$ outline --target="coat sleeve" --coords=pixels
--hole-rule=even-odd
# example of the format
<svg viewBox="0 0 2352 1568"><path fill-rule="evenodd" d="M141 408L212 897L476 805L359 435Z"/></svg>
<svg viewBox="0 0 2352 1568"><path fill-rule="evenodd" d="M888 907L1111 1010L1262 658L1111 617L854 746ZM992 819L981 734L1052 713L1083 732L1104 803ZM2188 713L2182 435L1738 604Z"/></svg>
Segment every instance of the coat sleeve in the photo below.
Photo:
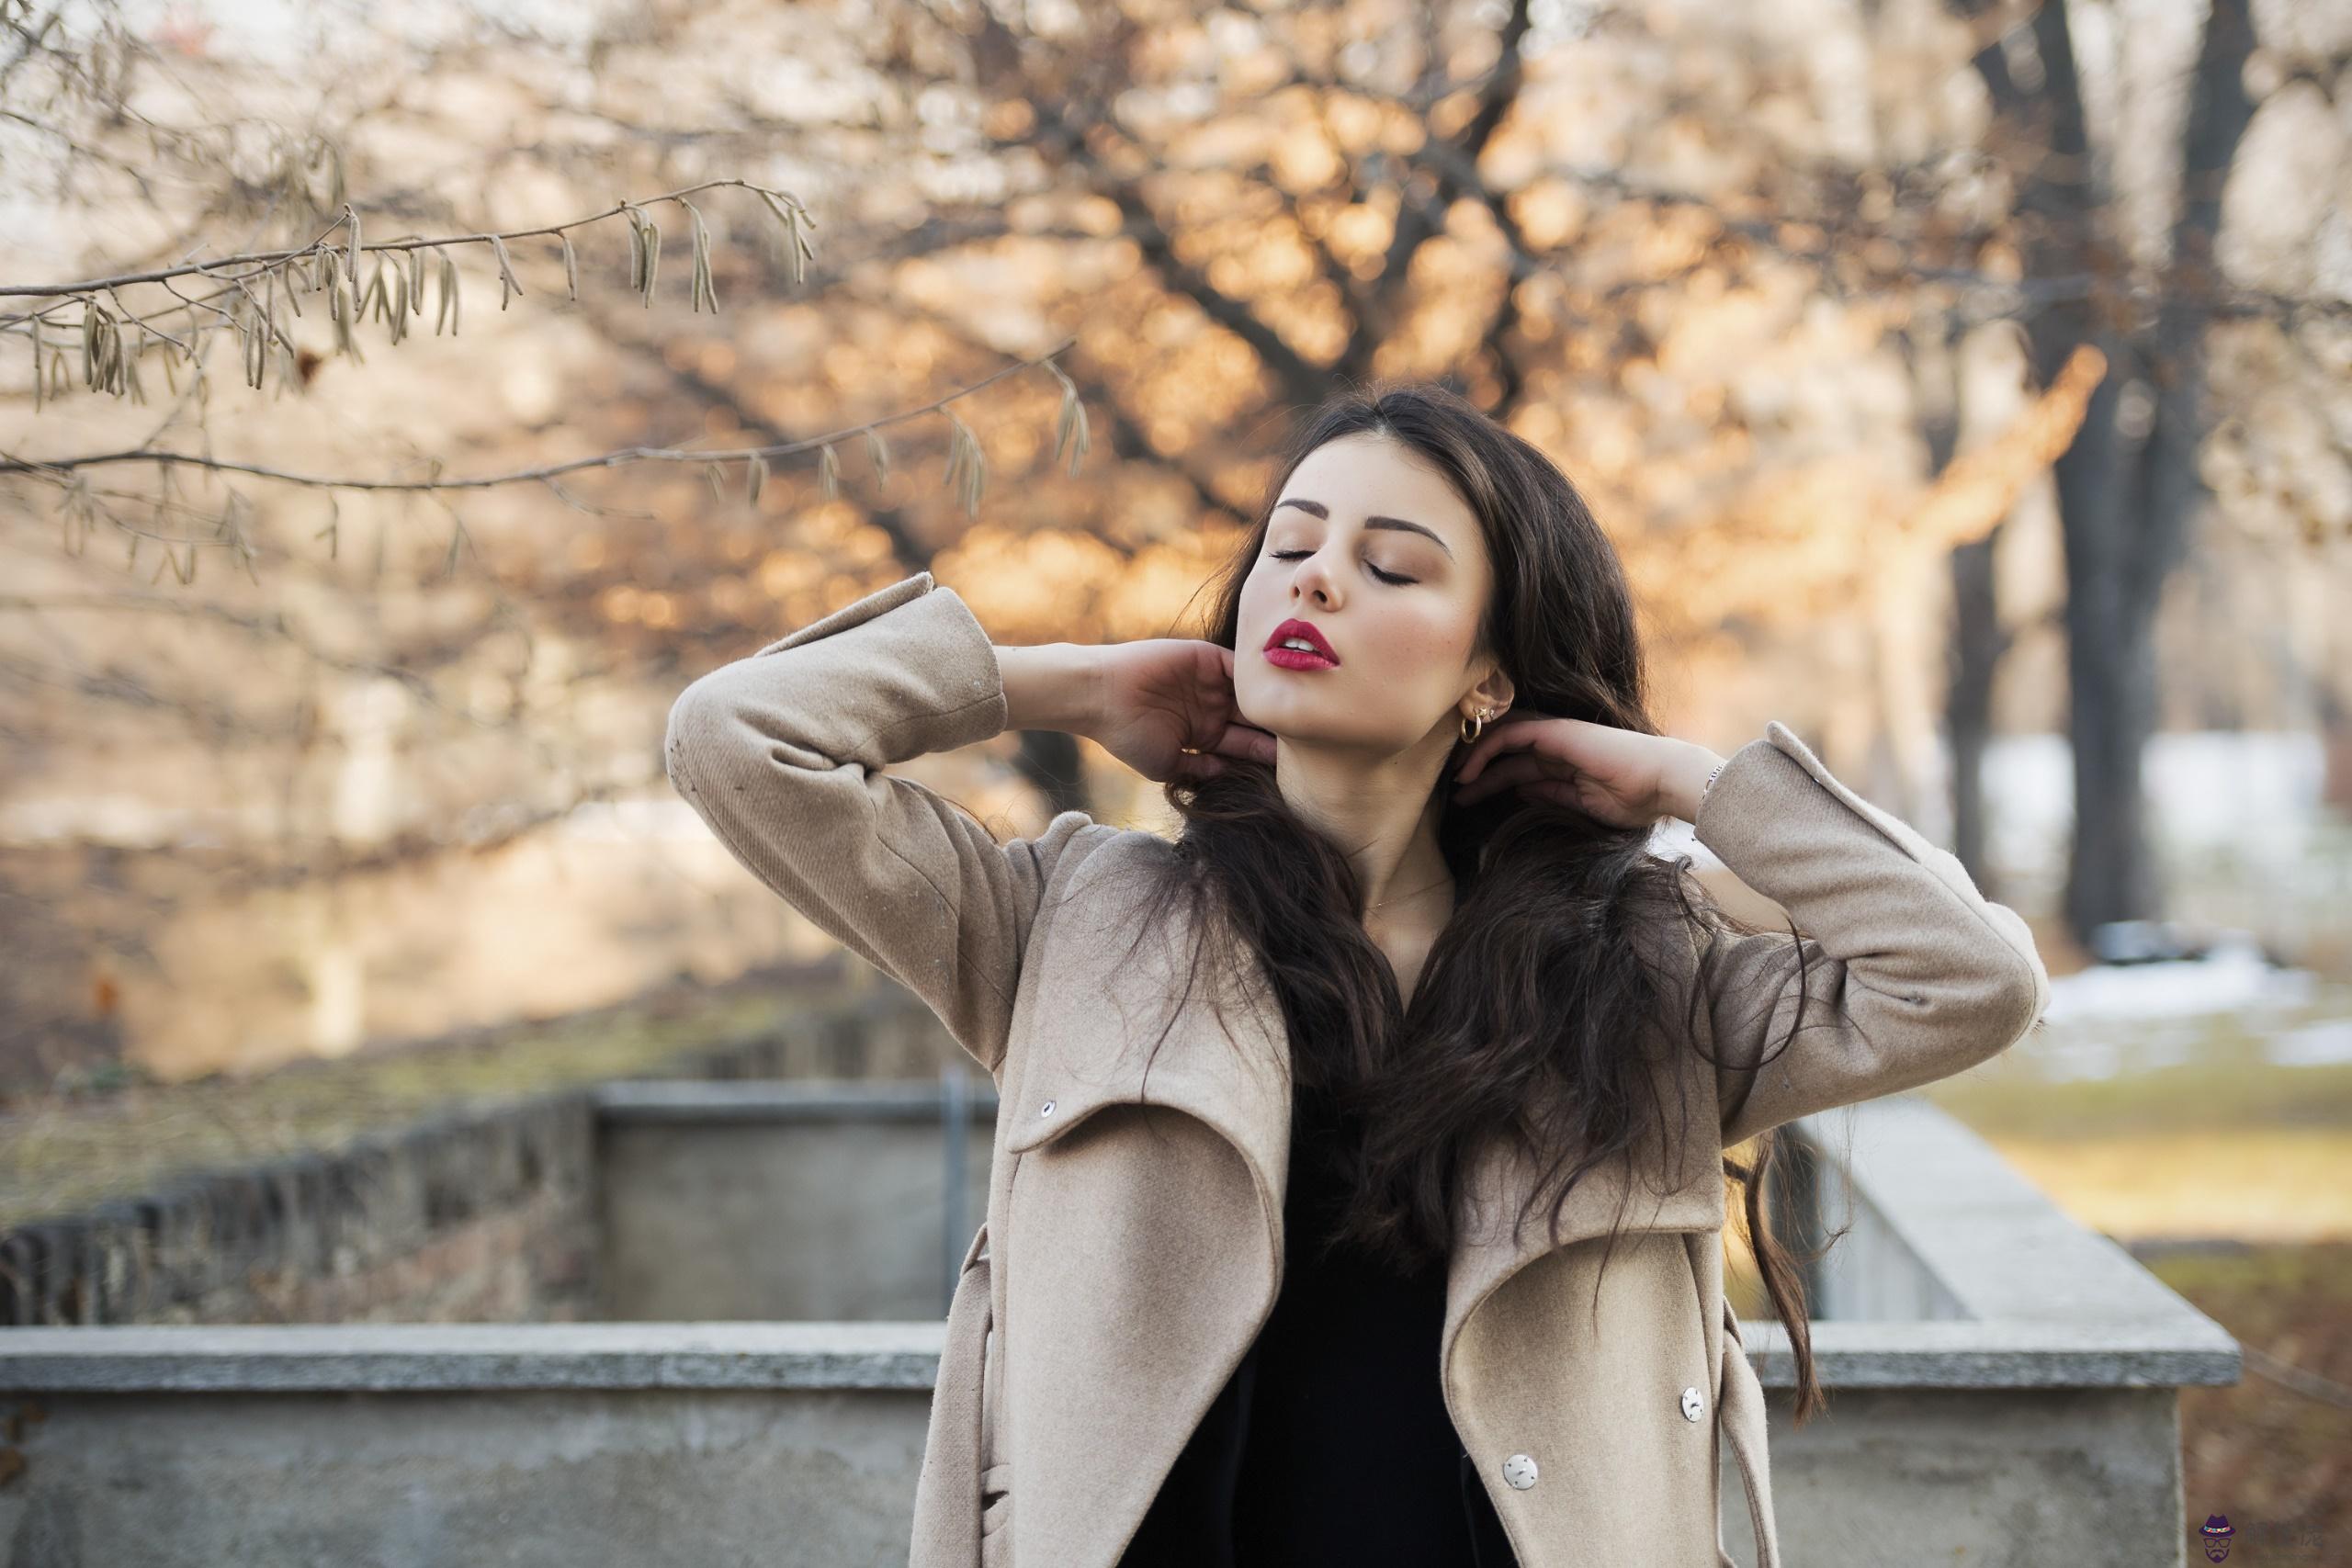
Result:
<svg viewBox="0 0 2352 1568"><path fill-rule="evenodd" d="M1693 832L1742 882L1783 907L1799 933L1716 934L1699 960L1702 1002L1712 1025L1724 1147L1801 1116L1927 1084L1985 1061L2024 1036L2050 1002L2050 980L2027 924L2014 910L1982 897L1958 859L1844 786L1787 727L1774 720L1727 761L1699 807ZM1803 1026L1789 1039L1798 1010L1802 964Z"/></svg>
<svg viewBox="0 0 2352 1568"><path fill-rule="evenodd" d="M1091 822L1083 811L1061 812L1036 839L999 842L981 822L928 786L884 770L918 755L978 743L1001 732L1009 717L1001 669L990 640L961 597L922 571L876 591L743 658L698 677L673 701L663 746L668 777L741 863L813 922L918 995L993 1078L1001 1069L1024 947L1046 885Z"/></svg>

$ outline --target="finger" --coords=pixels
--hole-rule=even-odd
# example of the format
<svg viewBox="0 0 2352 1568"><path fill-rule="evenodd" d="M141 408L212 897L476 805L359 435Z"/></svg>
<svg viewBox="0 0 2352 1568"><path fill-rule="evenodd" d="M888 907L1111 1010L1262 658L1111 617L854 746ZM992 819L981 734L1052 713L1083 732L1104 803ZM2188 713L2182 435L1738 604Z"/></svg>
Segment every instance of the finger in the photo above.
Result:
<svg viewBox="0 0 2352 1568"><path fill-rule="evenodd" d="M1183 752L1179 755L1172 775L1178 780L1197 782L1216 777L1226 771L1227 765L1221 759L1205 753Z"/></svg>
<svg viewBox="0 0 2352 1568"><path fill-rule="evenodd" d="M1544 759L1531 752L1517 752L1498 758L1486 768L1476 781L1464 783L1458 779L1450 798L1456 803L1468 803L1515 786L1549 776Z"/></svg>
<svg viewBox="0 0 2352 1568"><path fill-rule="evenodd" d="M1497 753L1525 749L1537 743L1541 737L1541 729L1532 723L1522 722L1512 725L1491 727L1470 746L1455 776L1458 781L1464 782L1476 777Z"/></svg>
<svg viewBox="0 0 2352 1568"><path fill-rule="evenodd" d="M1211 750L1215 752L1270 763L1276 760L1275 738L1269 732L1253 726L1229 722Z"/></svg>

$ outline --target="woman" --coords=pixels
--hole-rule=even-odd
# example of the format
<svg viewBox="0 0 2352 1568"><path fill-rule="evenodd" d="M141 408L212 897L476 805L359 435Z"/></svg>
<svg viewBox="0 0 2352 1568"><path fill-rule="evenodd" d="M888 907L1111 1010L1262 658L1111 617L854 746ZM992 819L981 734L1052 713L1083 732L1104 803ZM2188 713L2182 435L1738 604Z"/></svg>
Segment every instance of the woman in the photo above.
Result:
<svg viewBox="0 0 2352 1568"><path fill-rule="evenodd" d="M1726 1175L1744 1184L1747 1227L1795 1357L1800 1423L1821 1405L1796 1270L1762 1223L1774 1128L1799 1116L1942 1078L1998 1053L2039 1020L2049 981L2024 921L1980 895L1956 860L1848 789L1780 722L1726 759L1657 730L1622 565L1574 486L1538 451L1447 391L1411 385L1340 395L1301 425L1216 595L1207 637L997 649L958 596L918 572L694 682L669 716L669 774L734 853L785 899L922 997L1001 1090L989 1198L952 1305L915 1506L914 1563L1068 1568L1396 1563L1532 1568L1723 1562L1717 1504L1725 1444L1743 1477L1760 1568L1778 1563L1759 1390L1722 1289ZM1183 826L1176 841L1062 812L1036 838L1001 843L969 813L888 766L1012 728L1069 729L1162 784ZM1670 814L1793 920L1781 931L1736 921L1650 836Z"/></svg>

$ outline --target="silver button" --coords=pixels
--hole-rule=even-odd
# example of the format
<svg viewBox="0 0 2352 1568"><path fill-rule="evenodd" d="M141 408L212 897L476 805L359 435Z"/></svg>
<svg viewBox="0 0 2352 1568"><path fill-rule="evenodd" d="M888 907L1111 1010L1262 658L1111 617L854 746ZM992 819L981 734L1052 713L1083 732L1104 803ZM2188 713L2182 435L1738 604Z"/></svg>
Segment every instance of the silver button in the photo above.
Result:
<svg viewBox="0 0 2352 1568"><path fill-rule="evenodd" d="M1040 1108L1039 1113L1041 1117L1050 1116L1056 1109L1057 1101L1049 1099L1044 1102Z"/></svg>
<svg viewBox="0 0 2352 1568"><path fill-rule="evenodd" d="M1504 1461L1503 1473L1506 1481L1512 1488L1522 1491L1533 1487L1537 1479L1537 1463L1529 1454L1518 1453L1510 1456Z"/></svg>
<svg viewBox="0 0 2352 1568"><path fill-rule="evenodd" d="M1703 1404L1700 1390L1694 1386L1684 1388L1680 1396L1680 1405L1682 1413L1689 1421L1696 1422L1701 1419Z"/></svg>

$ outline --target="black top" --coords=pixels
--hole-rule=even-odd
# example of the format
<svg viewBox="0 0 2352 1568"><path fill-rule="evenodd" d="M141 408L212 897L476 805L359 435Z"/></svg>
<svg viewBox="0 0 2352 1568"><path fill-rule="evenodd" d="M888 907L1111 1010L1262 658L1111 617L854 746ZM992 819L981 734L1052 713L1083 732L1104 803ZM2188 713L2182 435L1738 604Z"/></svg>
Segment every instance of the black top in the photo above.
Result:
<svg viewBox="0 0 2352 1568"><path fill-rule="evenodd" d="M1181 1452L1121 1561L1121 1568L1358 1568L1365 1562L1415 1563L1418 1568L1517 1568L1505 1535L1445 1408L1437 1367L1446 1294L1442 1264L1403 1276L1347 1247L1318 1256L1346 1195L1336 1156L1349 1133L1328 1095L1302 1086L1295 1097L1285 1209L1285 1269L1276 1304L1262 1330Z"/></svg>

